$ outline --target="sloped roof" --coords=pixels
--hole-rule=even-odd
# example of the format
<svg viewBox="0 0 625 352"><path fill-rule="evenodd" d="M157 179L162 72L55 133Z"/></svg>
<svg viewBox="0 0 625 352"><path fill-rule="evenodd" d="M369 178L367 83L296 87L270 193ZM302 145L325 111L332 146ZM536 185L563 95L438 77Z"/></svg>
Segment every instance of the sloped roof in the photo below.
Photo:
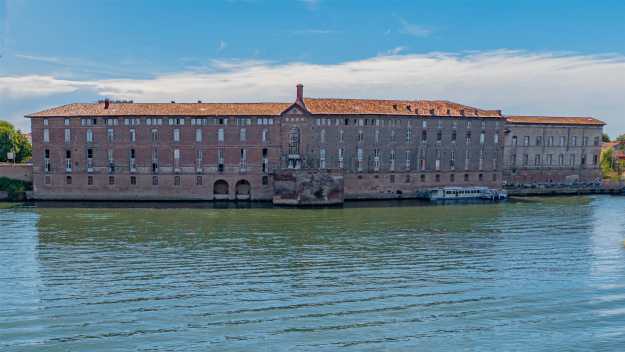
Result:
<svg viewBox="0 0 625 352"><path fill-rule="evenodd" d="M119 103L111 102L107 110L104 107L104 103L77 103L60 106L28 115L25 117L76 117L83 116L87 117L92 116L234 116L238 115L245 116L256 116L279 115L292 104L286 103Z"/></svg>
<svg viewBox="0 0 625 352"><path fill-rule="evenodd" d="M362 99L336 99L314 98L304 98L304 104L310 113L315 114L341 114L350 115L354 114L379 115L448 116L453 116L460 117L464 116L473 117L502 117L500 110L485 110L447 101L407 100L384 100Z"/></svg>
<svg viewBox="0 0 625 352"><path fill-rule="evenodd" d="M506 116L507 121L508 123L525 124L539 124L562 125L590 125L601 126L605 125L605 122L591 117L566 117L544 116Z"/></svg>

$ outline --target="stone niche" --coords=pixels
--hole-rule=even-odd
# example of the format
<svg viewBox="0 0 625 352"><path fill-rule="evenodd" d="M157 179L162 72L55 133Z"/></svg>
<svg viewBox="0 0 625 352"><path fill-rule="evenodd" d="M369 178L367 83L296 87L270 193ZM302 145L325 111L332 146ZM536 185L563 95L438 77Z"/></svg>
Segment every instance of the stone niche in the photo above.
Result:
<svg viewBox="0 0 625 352"><path fill-rule="evenodd" d="M344 200L344 182L342 173L338 171L288 170L278 171L274 176L273 188L274 186L273 203L277 205L306 206L319 206L341 204Z"/></svg>

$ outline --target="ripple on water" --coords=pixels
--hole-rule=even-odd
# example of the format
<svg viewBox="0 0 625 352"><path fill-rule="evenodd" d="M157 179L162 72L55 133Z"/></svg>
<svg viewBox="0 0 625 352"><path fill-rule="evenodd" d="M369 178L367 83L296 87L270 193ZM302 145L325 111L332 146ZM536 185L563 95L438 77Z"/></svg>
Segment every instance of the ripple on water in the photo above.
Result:
<svg viewBox="0 0 625 352"><path fill-rule="evenodd" d="M0 210L0 350L19 351L43 348L50 351L81 350L99 351L122 350L311 350L431 350L615 350L624 343L625 267L625 199L616 197L576 197L568 198L535 198L528 202L479 205L382 207L376 203L336 209L268 209L12 208Z"/></svg>

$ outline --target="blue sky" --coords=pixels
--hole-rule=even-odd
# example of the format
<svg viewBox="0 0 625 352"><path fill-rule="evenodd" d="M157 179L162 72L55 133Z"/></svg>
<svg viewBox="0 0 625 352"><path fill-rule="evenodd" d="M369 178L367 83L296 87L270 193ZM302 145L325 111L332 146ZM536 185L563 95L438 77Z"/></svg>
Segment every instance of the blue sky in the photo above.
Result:
<svg viewBox="0 0 625 352"><path fill-rule="evenodd" d="M347 0L269 1L253 0L193 1L68 1L0 0L0 116L28 130L22 114L75 101L93 101L100 97L129 98L139 101L219 101L292 100L295 83L303 81L307 95L344 97L446 99L486 108L499 108L511 114L593 115L610 123L606 130L612 135L625 132L625 1L351 1Z"/></svg>

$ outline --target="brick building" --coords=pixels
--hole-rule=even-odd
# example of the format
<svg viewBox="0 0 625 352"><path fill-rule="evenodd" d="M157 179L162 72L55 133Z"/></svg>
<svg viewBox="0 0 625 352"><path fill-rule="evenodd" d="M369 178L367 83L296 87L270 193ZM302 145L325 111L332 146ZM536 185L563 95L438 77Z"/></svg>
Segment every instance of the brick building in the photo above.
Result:
<svg viewBox="0 0 625 352"><path fill-rule="evenodd" d="M538 184L584 182L601 181L600 160L603 127L605 123L596 119L588 117L548 117L526 116L508 116L507 120L504 143L504 178L508 184Z"/></svg>
<svg viewBox="0 0 625 352"><path fill-rule="evenodd" d="M304 98L303 86L298 84L295 103L186 103L154 104L104 101L92 104L71 104L28 115L32 127L34 196L39 199L199 200L234 199L270 200L294 204L305 203L304 199L314 199L310 203L335 203L344 199L413 197L429 188L451 185L500 187L503 181L504 131L518 128L508 126L500 110L485 110L445 101L424 101ZM582 134L579 141L587 137L594 143L594 135Z"/></svg>

